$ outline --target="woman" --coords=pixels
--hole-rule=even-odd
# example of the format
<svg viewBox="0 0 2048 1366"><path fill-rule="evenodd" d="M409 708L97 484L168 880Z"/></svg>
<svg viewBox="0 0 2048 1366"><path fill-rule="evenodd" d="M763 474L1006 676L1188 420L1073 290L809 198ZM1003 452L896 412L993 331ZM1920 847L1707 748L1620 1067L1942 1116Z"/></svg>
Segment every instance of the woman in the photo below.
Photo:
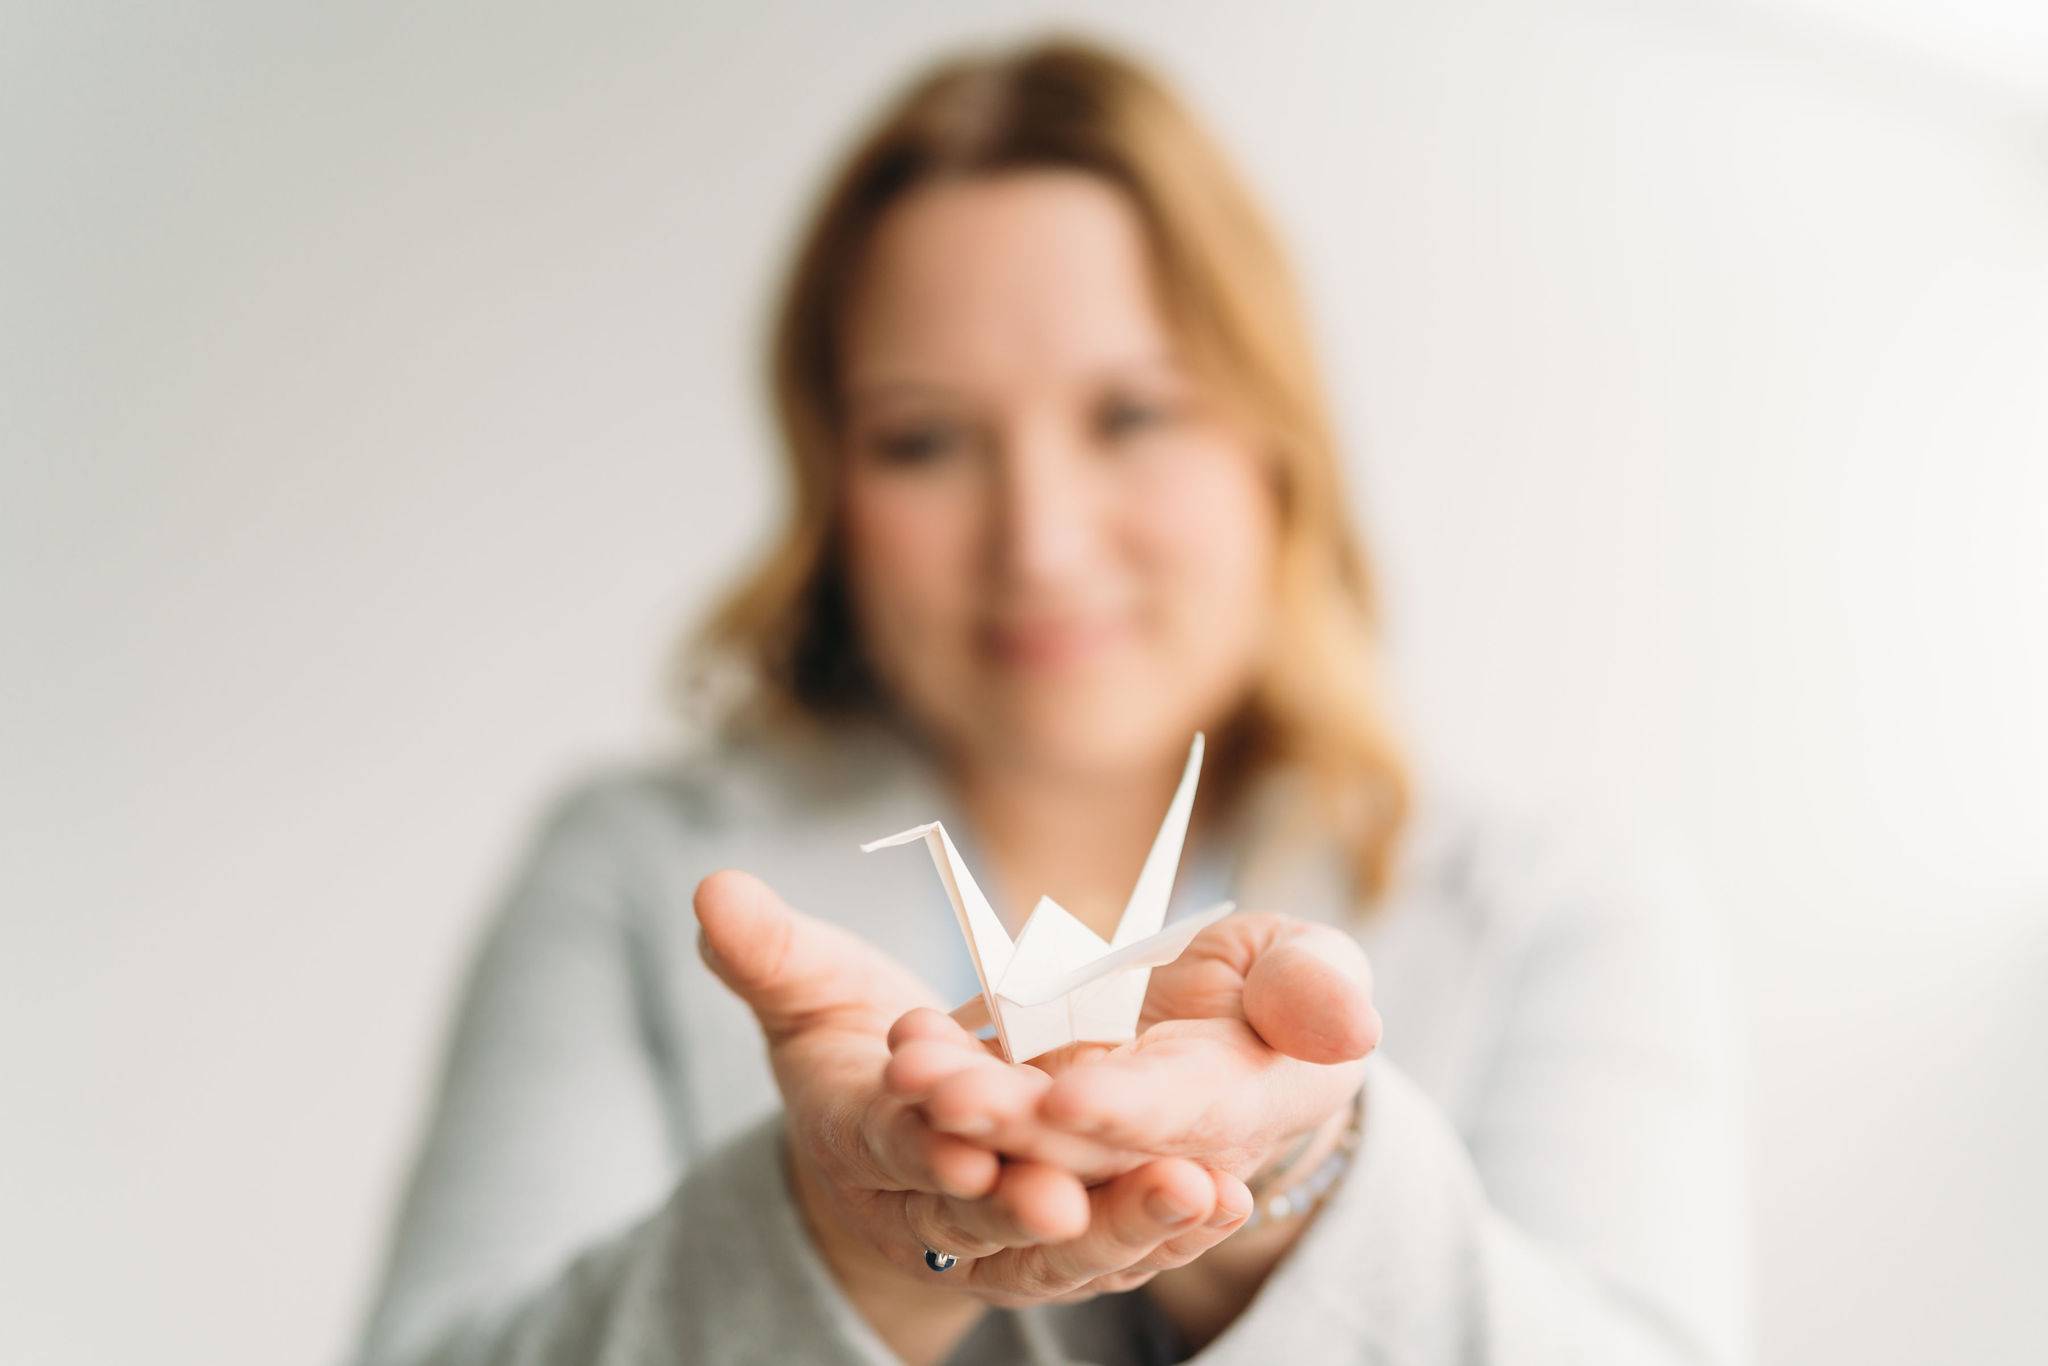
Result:
<svg viewBox="0 0 2048 1366"><path fill-rule="evenodd" d="M1301 313L1277 245L1232 170L1167 91L1126 59L1064 39L937 66L881 117L821 200L795 259L773 343L774 396L795 475L795 512L781 542L715 616L690 657L692 679L724 709L716 738L692 759L595 777L561 801L500 908L473 968L363 1354L368 1362L1627 1361L1728 1361L1742 1354L1740 1191L1726 1020L1701 922L1665 893L1572 858L1406 777L1375 691L1373 608ZM1010 921L1043 892L1101 931L1113 923L1198 730L1212 737L1175 910L1233 896L1243 906L1152 979L1140 1039L1008 1065L940 1012L974 992L973 968L923 858L858 855L861 841L939 817Z"/></svg>

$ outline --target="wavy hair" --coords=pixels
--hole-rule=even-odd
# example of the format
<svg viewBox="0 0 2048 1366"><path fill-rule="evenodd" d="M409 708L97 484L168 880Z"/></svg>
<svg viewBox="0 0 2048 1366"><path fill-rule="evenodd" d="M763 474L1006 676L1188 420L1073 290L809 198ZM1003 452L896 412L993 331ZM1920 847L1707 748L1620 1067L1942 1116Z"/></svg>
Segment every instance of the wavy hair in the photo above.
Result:
<svg viewBox="0 0 2048 1366"><path fill-rule="evenodd" d="M1251 422L1272 453L1280 524L1273 648L1212 755L1214 801L1231 805L1261 776L1300 775L1344 852L1357 902L1375 902L1388 886L1396 840L1410 810L1410 779L1388 720L1374 583L1346 507L1339 455L1295 281L1277 237L1216 143L1164 83L1137 63L1090 40L1056 32L1006 50L973 49L946 57L914 77L858 139L811 208L775 307L768 350L768 387L794 494L786 526L683 646L678 679L691 706L722 694L720 725L777 727L885 713L891 705L864 661L842 569L837 513L843 445L838 346L844 314L867 242L883 212L908 193L935 182L1023 169L1067 168L1096 175L1127 195L1143 222L1168 322L1211 396Z"/></svg>

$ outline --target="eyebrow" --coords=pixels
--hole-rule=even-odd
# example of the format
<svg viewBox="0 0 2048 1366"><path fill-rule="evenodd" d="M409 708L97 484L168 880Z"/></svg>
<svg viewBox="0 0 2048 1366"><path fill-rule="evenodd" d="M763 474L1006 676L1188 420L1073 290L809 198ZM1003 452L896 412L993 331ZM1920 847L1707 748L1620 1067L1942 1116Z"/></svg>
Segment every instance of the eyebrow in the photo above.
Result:
<svg viewBox="0 0 2048 1366"><path fill-rule="evenodd" d="M947 397L955 396L959 391L942 383L909 375L884 377L847 387L847 396L851 401L869 400L896 393L924 393ZM1165 369L1178 371L1182 368L1179 356L1168 350L1131 358L1103 363L1084 373L1089 378L1106 379L1136 371Z"/></svg>

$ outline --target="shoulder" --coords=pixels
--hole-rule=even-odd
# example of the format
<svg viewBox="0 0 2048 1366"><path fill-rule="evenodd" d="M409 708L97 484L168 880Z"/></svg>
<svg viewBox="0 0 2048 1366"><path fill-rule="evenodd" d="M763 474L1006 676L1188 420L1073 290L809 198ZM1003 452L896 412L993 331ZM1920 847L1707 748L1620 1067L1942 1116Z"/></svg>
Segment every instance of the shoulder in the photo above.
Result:
<svg viewBox="0 0 2048 1366"><path fill-rule="evenodd" d="M645 861L671 862L691 852L774 831L788 839L916 790L924 776L915 753L902 740L870 728L849 726L805 736L727 735L703 738L660 755L591 761L563 778L546 794L530 824L534 857L544 860L601 858L628 865Z"/></svg>

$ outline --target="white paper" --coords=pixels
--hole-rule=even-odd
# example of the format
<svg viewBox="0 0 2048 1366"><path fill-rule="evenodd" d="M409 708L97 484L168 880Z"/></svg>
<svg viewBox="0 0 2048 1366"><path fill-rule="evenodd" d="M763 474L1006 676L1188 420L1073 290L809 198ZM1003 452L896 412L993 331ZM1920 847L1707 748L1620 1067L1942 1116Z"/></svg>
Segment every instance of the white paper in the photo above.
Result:
<svg viewBox="0 0 2048 1366"><path fill-rule="evenodd" d="M970 1030L993 1020L1006 1057L1022 1062L1074 1041L1124 1043L1134 1037L1151 970L1176 960L1198 932L1234 909L1228 901L1161 929L1188 824L1205 741L1196 734L1185 771L1111 940L1105 940L1048 897L1041 897L1013 942L939 822L932 822L862 845L863 853L924 840L966 939L983 991L953 1013Z"/></svg>

